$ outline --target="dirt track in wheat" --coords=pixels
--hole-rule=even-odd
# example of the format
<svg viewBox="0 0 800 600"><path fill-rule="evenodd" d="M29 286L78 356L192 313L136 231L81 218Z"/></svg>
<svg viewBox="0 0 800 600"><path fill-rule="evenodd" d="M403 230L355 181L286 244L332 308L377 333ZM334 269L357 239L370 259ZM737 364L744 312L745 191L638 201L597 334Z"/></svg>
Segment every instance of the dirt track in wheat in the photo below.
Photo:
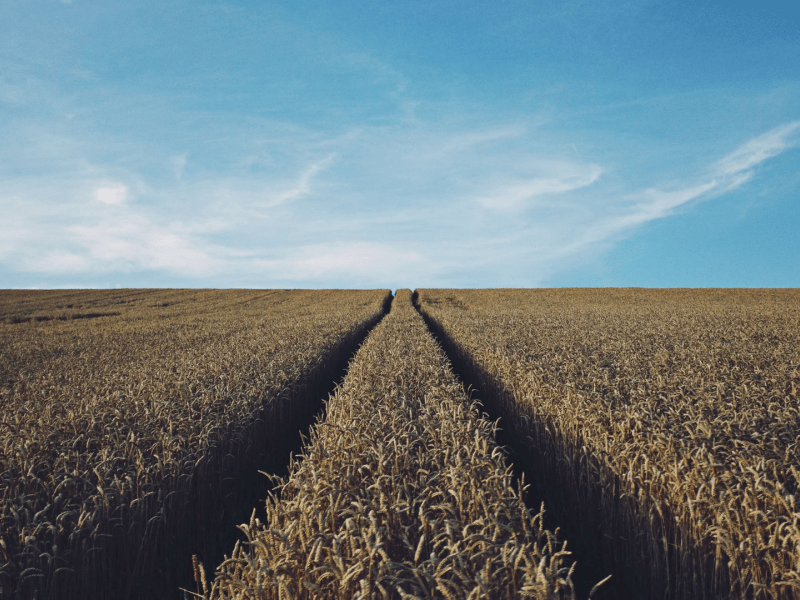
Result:
<svg viewBox="0 0 800 600"><path fill-rule="evenodd" d="M372 331L351 364L344 383L327 402L327 417L313 427L309 441L280 490L267 502L267 523L254 520L241 527L247 538L220 567L212 581L206 582L204 573L198 573L203 596L214 599L329 598L572 598L571 558L556 535L543 527L542 514L533 514L523 505L501 450L494 443L492 423L482 418L449 368L448 361L412 305L410 290L399 290L389 315Z"/></svg>

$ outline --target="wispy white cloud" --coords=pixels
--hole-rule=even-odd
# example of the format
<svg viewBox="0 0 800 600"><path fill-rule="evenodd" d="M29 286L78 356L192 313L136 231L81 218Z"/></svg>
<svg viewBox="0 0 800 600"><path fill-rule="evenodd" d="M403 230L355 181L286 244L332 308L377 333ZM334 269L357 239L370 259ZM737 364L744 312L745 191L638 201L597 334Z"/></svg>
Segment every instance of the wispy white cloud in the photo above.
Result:
<svg viewBox="0 0 800 600"><path fill-rule="evenodd" d="M222 230L226 226L222 221L194 219L187 225L173 219L163 223L145 208L127 204L128 187L118 183L89 184L80 183L58 189L36 188L5 196L0 189L0 201L6 211L6 217L0 225L0 258L12 271L60 276L66 273L92 275L105 273L139 271L159 271L186 277L204 277L220 272L231 252L208 243L202 236Z"/></svg>
<svg viewBox="0 0 800 600"><path fill-rule="evenodd" d="M304 169L294 184L289 188L277 194L267 205L274 206L290 202L308 196L311 192L311 185L314 178L323 170L336 158L336 154L332 153Z"/></svg>
<svg viewBox="0 0 800 600"><path fill-rule="evenodd" d="M733 190L750 181L754 174L753 169L762 163L798 145L799 140L795 134L800 131L800 120L779 126L750 140L712 166L704 181L673 191L663 191L656 189L649 189L641 194L643 200L627 218L632 225L669 215L676 209L690 202L704 197L712 198Z"/></svg>
<svg viewBox="0 0 800 600"><path fill-rule="evenodd" d="M112 270L147 270L166 271L182 276L199 277L212 275L220 271L224 263L207 244L197 243L185 226L178 223L161 226L144 216L129 213L104 218L94 225L75 225L67 229L71 241L85 250L85 267L101 272Z"/></svg>
<svg viewBox="0 0 800 600"><path fill-rule="evenodd" d="M680 189L675 189L667 191L653 188L647 189L637 194L642 200L633 206L633 210L625 216L620 218L617 222L619 227L638 225L656 219L663 218L679 207L689 202L697 199L719 188L719 183L717 179Z"/></svg>
<svg viewBox="0 0 800 600"><path fill-rule="evenodd" d="M560 175L545 177L537 177L511 185L505 185L485 196L478 198L477 202L486 208L501 209L521 208L529 205L531 200L539 196L562 194L589 186L599 180L603 170L599 165L593 164L584 165L562 164L552 170L561 171Z"/></svg>
<svg viewBox="0 0 800 600"><path fill-rule="evenodd" d="M120 205L125 204L128 197L128 189L125 185L118 183L99 187L94 190L94 198L100 203L108 205Z"/></svg>
<svg viewBox="0 0 800 600"><path fill-rule="evenodd" d="M800 119L780 126L752 139L733 152L722 159L715 165L714 172L726 177L734 177L783 152L798 145L800 141Z"/></svg>
<svg viewBox="0 0 800 600"><path fill-rule="evenodd" d="M626 194L624 204L606 201L600 214L590 212L584 213L584 217L572 218L572 233L563 237L552 249L552 257L565 257L579 255L600 244L608 244L615 239L629 234L648 222L667 217L695 202L716 198L745 184L753 178L755 168L767 160L798 145L795 134L800 130L800 120L779 126L750 140L722 159L712 164L705 175L697 177L692 181L675 184L667 188L654 187Z"/></svg>
<svg viewBox="0 0 800 600"><path fill-rule="evenodd" d="M563 259L586 253L589 249L611 242L615 238L629 234L639 227L649 222L667 217L680 207L713 192L718 186L717 181L712 181L669 191L651 188L631 195L639 200L631 205L620 210L612 205L606 205L605 210L599 214L590 213L573 217L569 231L562 229L557 237L546 251L546 256L550 259Z"/></svg>

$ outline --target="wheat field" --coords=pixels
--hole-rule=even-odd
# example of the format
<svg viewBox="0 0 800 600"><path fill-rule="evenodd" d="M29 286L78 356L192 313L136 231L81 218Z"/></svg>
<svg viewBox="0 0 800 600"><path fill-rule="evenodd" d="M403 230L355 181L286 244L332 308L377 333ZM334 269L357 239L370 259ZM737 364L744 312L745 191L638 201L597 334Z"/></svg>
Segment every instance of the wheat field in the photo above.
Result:
<svg viewBox="0 0 800 600"><path fill-rule="evenodd" d="M191 553L213 555L215 547L232 537L221 528L255 492L264 498L269 488L256 470L286 460L288 435L296 436L302 419L310 419L318 396L324 395L341 362L382 315L388 291L279 291L106 290L102 291L0 292L0 554L0 598L150 598L160 589L178 586L181 571L191 578Z"/></svg>
<svg viewBox="0 0 800 600"><path fill-rule="evenodd" d="M0 598L19 600L141 598L228 600L384 598L695 599L800 600L800 290L713 290L562 289L534 290L380 290L0 290Z"/></svg>
<svg viewBox="0 0 800 600"><path fill-rule="evenodd" d="M543 494L562 507L556 518L569 523L578 537L590 539L625 596L641 598L800 598L800 473L800 290L635 290L420 290L420 308L455 360L502 416L501 422L528 459L529 467Z"/></svg>

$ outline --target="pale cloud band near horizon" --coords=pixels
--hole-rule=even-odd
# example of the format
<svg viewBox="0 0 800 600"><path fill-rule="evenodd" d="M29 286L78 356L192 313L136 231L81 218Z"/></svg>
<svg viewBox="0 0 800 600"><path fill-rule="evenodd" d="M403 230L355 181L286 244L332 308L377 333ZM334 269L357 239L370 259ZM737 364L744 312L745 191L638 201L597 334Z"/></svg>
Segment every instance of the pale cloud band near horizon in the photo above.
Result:
<svg viewBox="0 0 800 600"><path fill-rule="evenodd" d="M387 229L384 240L378 239L338 239L331 235L315 243L282 243L285 249L266 253L262 249L211 240L207 232L236 230L245 223L223 218L210 230L188 220L168 222L153 218L124 181L104 181L95 187L81 222L71 222L53 231L46 244L38 237L45 227L28 214L10 247L5 249L5 260L32 272L45 274L120 273L147 270L201 279L229 273L249 273L253 278L295 285L325 285L325 281L387 282L412 278L427 284L466 261L488 265L520 254L519 239L495 243L492 251L479 242L481 256L457 255L446 249L447 240L423 239L398 235ZM694 201L720 196L748 182L760 164L796 146L800 121L793 121L758 135L723 157L692 181L628 192L621 197L581 204L579 193L601 198L609 192L601 187L605 166L593 163L547 159L531 166L538 175L526 181L497 186L496 191L479 197L476 205L466 197L449 199L444 211L421 217L430 220L448 219L447 213L502 223L526 214L527 229L548 242L547 250L540 253L539 263L592 252L592 248L629 233L647 222L666 217ZM296 203L314 196L312 182L321 177L336 181L336 163L349 158L345 146L312 161L300 170L295 184L272 196L266 195L260 206L282 211L283 218L298 219L304 207ZM439 165L445 170L464 157L464 146L444 137L439 154ZM487 143L494 144L508 136L475 133L473 151L479 155ZM549 218L536 217L540 200L548 197ZM238 203L234 195L225 201L233 207ZM390 168L402 167L403 157ZM382 172L372 172L371 177L380 178Z"/></svg>

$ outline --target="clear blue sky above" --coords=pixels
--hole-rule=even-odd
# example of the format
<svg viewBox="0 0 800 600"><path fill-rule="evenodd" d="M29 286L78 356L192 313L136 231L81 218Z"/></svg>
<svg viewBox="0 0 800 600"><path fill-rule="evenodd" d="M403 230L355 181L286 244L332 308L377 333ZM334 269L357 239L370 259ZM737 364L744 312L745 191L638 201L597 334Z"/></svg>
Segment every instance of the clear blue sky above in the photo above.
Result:
<svg viewBox="0 0 800 600"><path fill-rule="evenodd" d="M0 3L0 287L279 287L800 286L800 2L440 1L220 1L16 0Z"/></svg>

